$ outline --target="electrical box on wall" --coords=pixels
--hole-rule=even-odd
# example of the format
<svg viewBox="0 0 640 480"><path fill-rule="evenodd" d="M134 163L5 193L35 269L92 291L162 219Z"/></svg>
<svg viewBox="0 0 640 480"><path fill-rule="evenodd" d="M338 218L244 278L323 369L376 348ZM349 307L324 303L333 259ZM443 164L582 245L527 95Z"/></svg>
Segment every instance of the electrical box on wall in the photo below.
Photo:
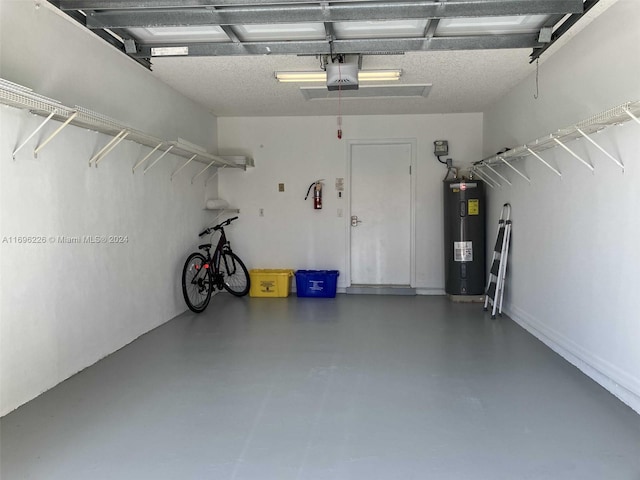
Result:
<svg viewBox="0 0 640 480"><path fill-rule="evenodd" d="M444 156L448 155L448 141L446 140L438 140L434 141L434 152L435 156Z"/></svg>

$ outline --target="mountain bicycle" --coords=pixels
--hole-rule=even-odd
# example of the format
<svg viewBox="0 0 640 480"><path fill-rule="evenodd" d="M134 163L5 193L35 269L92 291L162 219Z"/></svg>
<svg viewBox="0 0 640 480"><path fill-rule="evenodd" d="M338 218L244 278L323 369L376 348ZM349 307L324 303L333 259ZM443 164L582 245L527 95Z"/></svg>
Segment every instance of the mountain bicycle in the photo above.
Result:
<svg viewBox="0 0 640 480"><path fill-rule="evenodd" d="M184 298L189 309L196 313L200 313L205 310L215 289L220 290L224 289L238 297L246 295L250 289L250 279L248 271L241 259L231 250L230 243L226 237L224 228L239 217L235 216L217 225L206 229L199 234L200 237L220 231L220 236L212 256L210 251L213 243L202 244L197 247L205 253L195 252L190 255L184 265L182 276L182 287Z"/></svg>

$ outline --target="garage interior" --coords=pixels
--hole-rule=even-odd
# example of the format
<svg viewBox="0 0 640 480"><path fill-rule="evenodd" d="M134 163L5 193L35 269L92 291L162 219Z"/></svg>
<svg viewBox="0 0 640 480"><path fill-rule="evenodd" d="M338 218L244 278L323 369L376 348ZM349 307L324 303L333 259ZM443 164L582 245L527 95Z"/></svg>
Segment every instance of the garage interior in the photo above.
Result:
<svg viewBox="0 0 640 480"><path fill-rule="evenodd" d="M638 268L640 112L640 2L633 0L470 0L381 2L222 0L61 0L52 2L0 0L0 274L0 477L4 478L116 478L343 479L430 478L631 479L640 473L640 327L633 297ZM446 296L443 179L450 171L434 153L434 141L447 140L453 168L486 186L486 256L488 264L503 204L511 204L513 225L502 316L492 319L479 302L457 302ZM234 248L250 269L339 270L336 298L303 298L293 289L287 298L234 297L221 291L200 315L187 310L179 282L185 259L202 242L197 233L232 216L240 217L226 230ZM278 81L276 73L320 72L334 64L356 64L360 73L397 71L395 80L360 81L359 89L327 89L328 78L304 83ZM393 171L377 178L357 166L392 151ZM303 198L310 183L324 179L322 210ZM357 235L381 218L403 223L382 224L375 235ZM377 250L374 260L361 255L364 245ZM399 170L406 181L399 188L394 181Z"/></svg>

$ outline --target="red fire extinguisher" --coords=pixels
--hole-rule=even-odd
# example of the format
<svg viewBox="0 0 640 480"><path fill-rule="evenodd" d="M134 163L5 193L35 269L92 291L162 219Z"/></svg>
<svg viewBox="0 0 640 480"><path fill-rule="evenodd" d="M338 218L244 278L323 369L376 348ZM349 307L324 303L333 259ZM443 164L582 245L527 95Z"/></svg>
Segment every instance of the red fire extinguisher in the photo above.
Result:
<svg viewBox="0 0 640 480"><path fill-rule="evenodd" d="M313 199L314 209L322 209L322 189L323 183L321 182L325 179L321 179L313 182L309 187L305 199L306 201L313 187L314 194L313 192Z"/></svg>

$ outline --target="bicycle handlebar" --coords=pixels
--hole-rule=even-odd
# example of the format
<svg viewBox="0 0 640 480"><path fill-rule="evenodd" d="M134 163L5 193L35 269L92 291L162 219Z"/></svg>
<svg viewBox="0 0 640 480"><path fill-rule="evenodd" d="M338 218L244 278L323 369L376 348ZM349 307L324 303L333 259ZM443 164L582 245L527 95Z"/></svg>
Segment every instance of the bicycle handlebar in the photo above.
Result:
<svg viewBox="0 0 640 480"><path fill-rule="evenodd" d="M209 227L197 235L200 237L203 236L212 232L212 231L216 231L221 229L225 226L228 226L230 223L239 218L240 217L236 216L226 220L223 222L213 227Z"/></svg>

